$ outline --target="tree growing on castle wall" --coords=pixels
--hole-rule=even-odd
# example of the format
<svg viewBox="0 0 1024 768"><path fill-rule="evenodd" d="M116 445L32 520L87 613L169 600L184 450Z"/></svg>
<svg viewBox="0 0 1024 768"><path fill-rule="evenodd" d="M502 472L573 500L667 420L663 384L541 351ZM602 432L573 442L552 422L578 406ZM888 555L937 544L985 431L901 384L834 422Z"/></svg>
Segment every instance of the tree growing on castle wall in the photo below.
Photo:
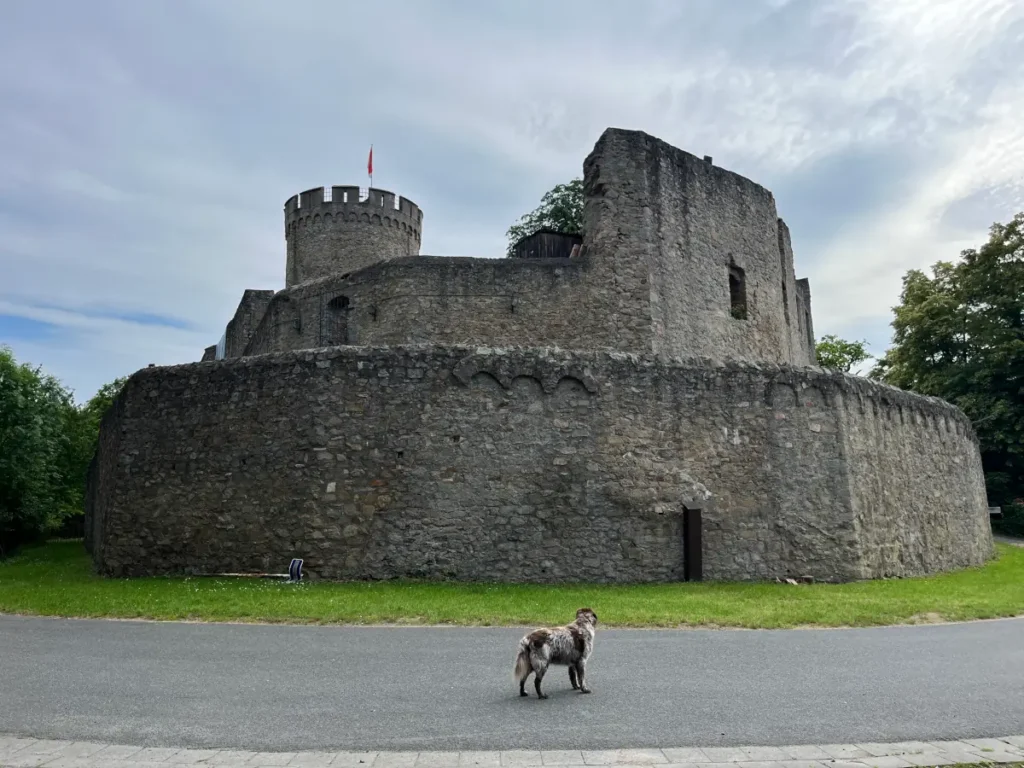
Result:
<svg viewBox="0 0 1024 768"><path fill-rule="evenodd" d="M575 178L569 182L557 185L544 194L538 207L522 217L507 230L507 255L511 256L514 245L523 238L541 229L550 229L567 234L580 234L582 230L583 196L583 178Z"/></svg>
<svg viewBox="0 0 1024 768"><path fill-rule="evenodd" d="M988 240L978 249L964 250L959 262L940 261L933 265L931 277L920 270L911 270L904 275L900 304L894 308L894 344L873 368L871 375L901 388L942 398L959 406L973 421L980 443L990 502L996 505L1019 505L1024 494L1024 211L1005 224L993 224Z"/></svg>
<svg viewBox="0 0 1024 768"><path fill-rule="evenodd" d="M822 367L845 372L851 371L854 366L872 357L866 350L866 341L848 341L835 335L830 334L822 337L816 344L816 350L817 364Z"/></svg>

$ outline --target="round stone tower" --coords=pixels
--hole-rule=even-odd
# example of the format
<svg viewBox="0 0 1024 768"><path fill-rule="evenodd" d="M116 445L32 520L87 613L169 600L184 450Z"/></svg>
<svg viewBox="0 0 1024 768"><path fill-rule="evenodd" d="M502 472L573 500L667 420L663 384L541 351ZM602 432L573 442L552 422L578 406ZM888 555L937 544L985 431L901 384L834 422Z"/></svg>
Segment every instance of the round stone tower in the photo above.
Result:
<svg viewBox="0 0 1024 768"><path fill-rule="evenodd" d="M322 277L352 272L377 263L401 257L418 255L421 241L422 212L417 205L388 191L370 188L365 199L361 198L359 186L334 186L327 190L323 187L307 190L287 200L284 207L287 252L286 287Z"/></svg>

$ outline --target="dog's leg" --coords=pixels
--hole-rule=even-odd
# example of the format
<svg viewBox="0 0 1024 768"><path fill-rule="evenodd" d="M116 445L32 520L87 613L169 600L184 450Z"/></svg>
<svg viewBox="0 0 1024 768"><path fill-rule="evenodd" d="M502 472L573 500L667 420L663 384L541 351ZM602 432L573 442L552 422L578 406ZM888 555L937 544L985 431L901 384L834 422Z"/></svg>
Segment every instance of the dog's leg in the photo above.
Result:
<svg viewBox="0 0 1024 768"><path fill-rule="evenodd" d="M573 691L574 690L578 689L577 678L577 672L575 664L570 664L568 669L569 677Z"/></svg>
<svg viewBox="0 0 1024 768"><path fill-rule="evenodd" d="M516 658L514 674L519 683L520 695L524 697L528 695L525 690L525 683L532 671L532 664L529 653L525 649L521 649Z"/></svg>
<svg viewBox="0 0 1024 768"><path fill-rule="evenodd" d="M585 672L586 662L584 659L580 659L576 664L578 678L581 692L587 694L591 692L591 689L586 685L585 678Z"/></svg>
<svg viewBox="0 0 1024 768"><path fill-rule="evenodd" d="M525 690L525 684L532 670L528 670L525 675L522 676L519 681L520 696L524 697L529 695Z"/></svg>
<svg viewBox="0 0 1024 768"><path fill-rule="evenodd" d="M539 699L546 699L549 697L541 691L541 684L542 680L547 670L546 666L535 668L535 687L537 695Z"/></svg>

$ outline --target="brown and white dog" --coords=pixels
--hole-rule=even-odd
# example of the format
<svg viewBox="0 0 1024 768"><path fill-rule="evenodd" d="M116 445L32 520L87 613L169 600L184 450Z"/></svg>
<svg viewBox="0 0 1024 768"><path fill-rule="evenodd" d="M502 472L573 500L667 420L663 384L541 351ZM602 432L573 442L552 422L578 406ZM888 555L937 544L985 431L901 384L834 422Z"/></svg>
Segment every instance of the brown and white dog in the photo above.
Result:
<svg viewBox="0 0 1024 768"><path fill-rule="evenodd" d="M598 619L596 614L589 608L581 608L577 611L575 622L566 626L549 628L539 628L524 636L520 642L514 670L515 679L519 682L520 696L526 696L525 683L531 671L535 674L535 688L539 699L549 698L541 690L541 682L550 664L569 666L569 678L574 690L578 688L583 693L591 693L585 682L586 663L592 652Z"/></svg>

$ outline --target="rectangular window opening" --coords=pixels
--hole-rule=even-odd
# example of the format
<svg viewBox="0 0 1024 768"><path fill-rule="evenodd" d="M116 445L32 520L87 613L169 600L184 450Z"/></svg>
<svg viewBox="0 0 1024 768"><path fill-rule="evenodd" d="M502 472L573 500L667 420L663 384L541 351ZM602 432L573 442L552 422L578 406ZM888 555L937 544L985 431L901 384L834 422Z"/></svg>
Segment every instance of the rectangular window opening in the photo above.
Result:
<svg viewBox="0 0 1024 768"><path fill-rule="evenodd" d="M745 280L745 274L743 269L733 264L729 267L730 311L733 318L743 320L748 318L747 302Z"/></svg>

